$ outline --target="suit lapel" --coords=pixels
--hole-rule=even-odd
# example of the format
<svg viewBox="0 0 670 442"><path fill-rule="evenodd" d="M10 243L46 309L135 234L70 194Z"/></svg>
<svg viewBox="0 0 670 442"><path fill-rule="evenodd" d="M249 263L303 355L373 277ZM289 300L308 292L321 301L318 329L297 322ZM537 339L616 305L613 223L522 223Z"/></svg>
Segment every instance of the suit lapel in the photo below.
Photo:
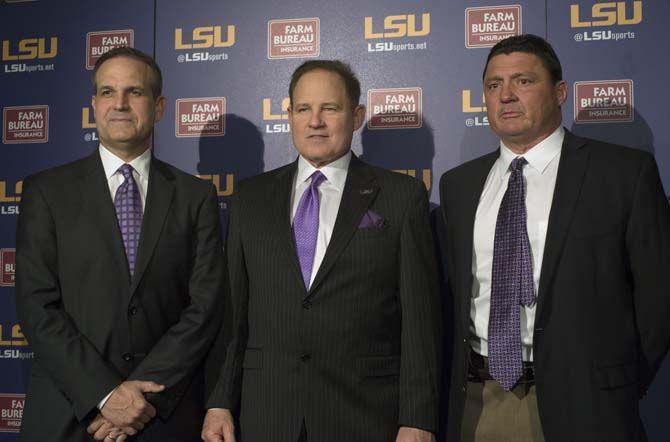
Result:
<svg viewBox="0 0 670 442"><path fill-rule="evenodd" d="M583 148L587 141L577 137L566 130L559 163L552 204L550 211L538 292L538 309L536 323L541 323L545 307L550 301L546 298L551 294L548 290L554 277L554 273L564 247L566 236L571 222L581 189L588 162L588 150Z"/></svg>
<svg viewBox="0 0 670 442"><path fill-rule="evenodd" d="M271 213L269 217L268 228L272 230L272 236L276 236L279 240L280 244L279 248L284 254L285 261L296 278L296 283L305 290L304 284L292 232L291 221L291 197L292 193L293 179L297 171L297 161L279 170L277 174L277 190L276 195L280 195L281 197L273 199L273 204L271 208Z"/></svg>
<svg viewBox="0 0 670 442"><path fill-rule="evenodd" d="M81 176L82 182L81 188L83 199L82 207L84 219L91 220L91 224L102 237L103 241L106 245L105 250L109 252L118 273L123 280L130 284L130 275L120 230L119 229L116 214L100 156L97 150L85 161Z"/></svg>
<svg viewBox="0 0 670 442"><path fill-rule="evenodd" d="M164 164L152 157L149 178L149 185L143 218L137 258L134 275L131 284L130 293L132 297L141 279L152 256L157 242L160 236L172 201L174 190L173 180L174 176Z"/></svg>
<svg viewBox="0 0 670 442"><path fill-rule="evenodd" d="M353 155L352 156L345 185L331 239L325 253L324 258L307 295L311 296L327 275L357 229L361 219L365 212L377 196L379 189L373 174L372 169Z"/></svg>

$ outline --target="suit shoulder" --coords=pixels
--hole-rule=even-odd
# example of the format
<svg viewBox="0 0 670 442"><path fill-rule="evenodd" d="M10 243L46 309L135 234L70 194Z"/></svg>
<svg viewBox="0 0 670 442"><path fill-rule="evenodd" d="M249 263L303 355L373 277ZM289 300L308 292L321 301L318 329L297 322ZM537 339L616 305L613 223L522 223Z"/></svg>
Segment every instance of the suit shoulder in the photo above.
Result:
<svg viewBox="0 0 670 442"><path fill-rule="evenodd" d="M24 178L24 182L26 181L53 186L66 183L85 172L92 166L92 157L86 157L68 163L40 171L30 175Z"/></svg>
<svg viewBox="0 0 670 442"><path fill-rule="evenodd" d="M598 160L607 161L612 161L623 164L630 164L631 161L635 163L653 160L653 154L639 149L634 148L610 143L594 139L584 138L583 139L593 155L595 155Z"/></svg>
<svg viewBox="0 0 670 442"><path fill-rule="evenodd" d="M440 183L441 185L448 182L457 184L468 177L472 176L475 171L482 167L482 163L493 163L497 158L499 154L497 150L490 153L468 161L452 168L443 173L440 179Z"/></svg>
<svg viewBox="0 0 670 442"><path fill-rule="evenodd" d="M186 172L170 164L154 158L157 168L163 172L168 178L173 178L176 182L178 186L184 187L190 189L209 192L213 185L210 181L202 179L192 174Z"/></svg>
<svg viewBox="0 0 670 442"><path fill-rule="evenodd" d="M276 188L277 183L277 179L286 174L290 174L295 163L291 163L272 170L264 172L260 174L240 180L237 184L237 189L236 193L254 193L258 192L265 193Z"/></svg>

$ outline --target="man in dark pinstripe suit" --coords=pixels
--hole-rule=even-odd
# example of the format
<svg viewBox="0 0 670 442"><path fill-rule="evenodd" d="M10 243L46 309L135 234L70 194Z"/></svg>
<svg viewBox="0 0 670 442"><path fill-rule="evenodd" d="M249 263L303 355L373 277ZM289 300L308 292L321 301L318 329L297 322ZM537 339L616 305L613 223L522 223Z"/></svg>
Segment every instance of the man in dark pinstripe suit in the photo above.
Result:
<svg viewBox="0 0 670 442"><path fill-rule="evenodd" d="M234 333L217 386L210 397L202 435L205 441L362 441L431 441L437 428L440 327L436 269L428 213L427 192L421 181L362 163L350 151L352 136L365 120L365 107L359 104L360 85L349 66L341 62L317 60L304 63L293 74L289 90L291 104L289 114L294 144L300 155L296 162L240 183L232 208L227 247L234 311Z"/></svg>

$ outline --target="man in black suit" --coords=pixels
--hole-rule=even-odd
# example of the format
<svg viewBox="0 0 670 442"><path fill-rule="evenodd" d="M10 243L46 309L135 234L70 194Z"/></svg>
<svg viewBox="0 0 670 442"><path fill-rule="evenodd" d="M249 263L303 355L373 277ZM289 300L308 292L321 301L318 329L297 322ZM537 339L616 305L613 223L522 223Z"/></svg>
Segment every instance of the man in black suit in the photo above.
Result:
<svg viewBox="0 0 670 442"><path fill-rule="evenodd" d="M501 139L500 149L444 173L440 185L442 208L446 224L446 254L450 287L454 301L454 341L446 441L573 441L594 442L639 441L645 439L637 404L646 391L667 352L670 341L670 213L654 159L649 153L575 136L561 126L561 105L568 95L559 60L550 45L539 36L523 35L500 41L489 54L483 77L486 107L491 128Z"/></svg>
<svg viewBox="0 0 670 442"><path fill-rule="evenodd" d="M439 328L436 268L429 222L427 192L421 181L365 164L349 151L353 134L363 123L366 109L359 104L360 84L347 64L337 61L317 60L304 63L293 74L289 89L289 116L294 144L300 155L295 162L241 183L232 207L227 246L234 313L234 334L218 383L210 399L202 436L205 441L235 441L233 415L237 418L238 440L249 442L295 441L430 441L436 429L438 401Z"/></svg>
<svg viewBox="0 0 670 442"><path fill-rule="evenodd" d="M35 352L20 439L26 442L76 442L90 440L87 429L99 440L123 439L140 432L139 441L197 441L204 412L202 360L219 327L226 278L217 203L213 186L152 157L150 146L152 130L163 114L165 100L161 95L161 72L152 57L132 48L118 48L100 57L93 72L95 94L92 101L101 146L88 157L26 178L17 233L17 307L22 328Z"/></svg>

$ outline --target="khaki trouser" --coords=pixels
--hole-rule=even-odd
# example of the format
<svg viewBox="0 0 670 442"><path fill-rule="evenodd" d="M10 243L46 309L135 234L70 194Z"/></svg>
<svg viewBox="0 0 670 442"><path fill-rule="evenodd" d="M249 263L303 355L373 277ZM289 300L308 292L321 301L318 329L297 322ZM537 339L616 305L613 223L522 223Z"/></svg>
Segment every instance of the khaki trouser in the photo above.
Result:
<svg viewBox="0 0 670 442"><path fill-rule="evenodd" d="M495 380L489 380L482 382L468 382L468 386L461 430L461 442L544 442L538 411L535 383L518 384L509 392L503 390Z"/></svg>

